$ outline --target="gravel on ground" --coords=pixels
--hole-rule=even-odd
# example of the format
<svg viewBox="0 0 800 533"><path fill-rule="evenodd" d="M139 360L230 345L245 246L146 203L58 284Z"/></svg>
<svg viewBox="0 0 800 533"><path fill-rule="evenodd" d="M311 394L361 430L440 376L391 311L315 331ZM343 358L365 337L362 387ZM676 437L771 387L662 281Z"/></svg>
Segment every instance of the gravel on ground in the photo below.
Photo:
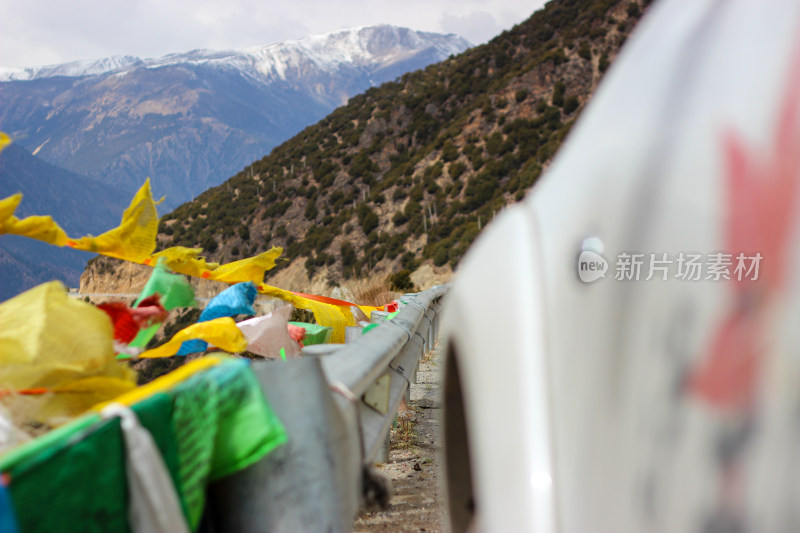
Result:
<svg viewBox="0 0 800 533"><path fill-rule="evenodd" d="M416 384L411 384L410 401L399 409L396 426L392 430L389 457L386 463L376 465L376 469L391 480L392 495L387 509L368 509L361 513L354 525L354 532L365 533L386 531L408 533L447 531L440 481L441 427L441 405L440 390L443 362L438 349L426 353L421 362L417 374Z"/></svg>

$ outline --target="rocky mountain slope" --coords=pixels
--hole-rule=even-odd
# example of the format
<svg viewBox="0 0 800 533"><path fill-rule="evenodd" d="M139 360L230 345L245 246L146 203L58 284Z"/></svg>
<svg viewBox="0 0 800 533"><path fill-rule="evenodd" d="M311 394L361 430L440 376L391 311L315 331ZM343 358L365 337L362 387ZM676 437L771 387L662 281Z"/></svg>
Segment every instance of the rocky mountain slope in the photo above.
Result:
<svg viewBox="0 0 800 533"><path fill-rule="evenodd" d="M648 2L616 0L553 0L529 19L485 44L442 62L365 92L216 188L211 189L161 219L160 246L201 246L213 260L228 261L244 257L274 245L284 246L287 260L269 274L268 282L297 289L336 285L345 279L423 267L439 273L455 267L468 246L497 211L524 196L546 166L644 10ZM96 274L88 270L84 280Z"/></svg>
<svg viewBox="0 0 800 533"><path fill-rule="evenodd" d="M241 168L367 88L465 50L469 44L460 37L420 32L385 25L352 29L245 50L221 51L201 50L154 59L116 57L36 68L0 70L0 128L10 134L18 143L47 162L133 191L149 176L156 195L167 195L164 205L174 207L222 181Z"/></svg>

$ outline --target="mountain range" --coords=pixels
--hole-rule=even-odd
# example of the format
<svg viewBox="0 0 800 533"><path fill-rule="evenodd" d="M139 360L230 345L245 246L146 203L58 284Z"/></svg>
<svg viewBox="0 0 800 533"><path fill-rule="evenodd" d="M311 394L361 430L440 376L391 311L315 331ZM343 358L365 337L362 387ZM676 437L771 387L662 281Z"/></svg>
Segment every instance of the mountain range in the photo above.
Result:
<svg viewBox="0 0 800 533"><path fill-rule="evenodd" d="M545 169L646 8L649 0L552 0L529 18L485 44L362 93L230 178L226 183L208 190L160 219L159 247L178 245L204 248L209 259L222 262L238 259L275 246L283 246L285 259L269 273L268 282L287 289L323 293L348 279L410 271L418 275L425 270L443 278L454 269L479 232L502 207L522 199ZM102 258L81 277L81 286L101 290L105 282L100 274L113 260Z"/></svg>
<svg viewBox="0 0 800 533"><path fill-rule="evenodd" d="M457 36L421 32L385 25L346 30L242 50L198 50L151 59L123 56L34 68L0 69L0 129L12 136L18 144L46 162L133 191L149 176L156 195L166 195L164 208L174 207L219 183L293 135L368 88L463 51L470 43Z"/></svg>
<svg viewBox="0 0 800 533"><path fill-rule="evenodd" d="M32 215L51 215L69 235L77 237L91 233L96 235L117 226L130 198L128 192L117 187L51 165L37 158L18 145L12 143L0 155L0 199L22 192L23 198L15 213L20 218ZM58 278L70 287L77 287L87 261L95 255L66 248L57 248L38 241L11 235L2 235L0 239L0 302L45 281Z"/></svg>

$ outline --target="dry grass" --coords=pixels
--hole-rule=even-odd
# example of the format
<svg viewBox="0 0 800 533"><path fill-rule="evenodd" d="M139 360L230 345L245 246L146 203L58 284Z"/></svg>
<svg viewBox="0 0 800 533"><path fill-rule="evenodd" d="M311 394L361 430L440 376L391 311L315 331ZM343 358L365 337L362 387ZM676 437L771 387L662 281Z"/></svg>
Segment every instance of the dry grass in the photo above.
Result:
<svg viewBox="0 0 800 533"><path fill-rule="evenodd" d="M400 293L390 290L390 286L385 277L374 277L366 279L346 281L343 285L343 289L353 295L353 302L362 305L380 306L391 302L401 295Z"/></svg>
<svg viewBox="0 0 800 533"><path fill-rule="evenodd" d="M397 412L397 426L393 432L393 447L400 449L407 449L416 445L417 441L417 436L414 430L416 425L416 413L411 407L406 410Z"/></svg>

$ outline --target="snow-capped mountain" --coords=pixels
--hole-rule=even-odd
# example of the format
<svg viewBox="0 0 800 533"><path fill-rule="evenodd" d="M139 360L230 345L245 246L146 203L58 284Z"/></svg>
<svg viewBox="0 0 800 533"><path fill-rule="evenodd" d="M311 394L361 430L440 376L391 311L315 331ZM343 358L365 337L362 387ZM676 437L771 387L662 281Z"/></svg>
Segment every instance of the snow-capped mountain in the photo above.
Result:
<svg viewBox="0 0 800 533"><path fill-rule="evenodd" d="M382 25L345 30L259 47L226 51L198 50L151 59L123 56L23 69L0 68L0 129L10 134L17 142L47 162L133 190L149 175L156 193L167 195L166 205L173 207L225 179L363 90L466 50L470 43L457 36L419 32L404 28Z"/></svg>
<svg viewBox="0 0 800 533"><path fill-rule="evenodd" d="M21 81L58 76L75 77L89 76L113 72L127 68L132 68L143 63L141 59L131 56L114 56L96 60L75 61L61 64L27 68L16 68L0 67L0 81Z"/></svg>
<svg viewBox="0 0 800 533"><path fill-rule="evenodd" d="M115 56L94 60L75 61L62 64L24 68L0 67L0 81L24 81L61 76L68 77L82 77L116 73L121 75L138 68L159 68L179 64L199 66L232 67L249 74L259 76L264 82L276 79L286 80L288 73L309 61L322 70L332 72L344 65L364 67L406 60L414 56L421 50L435 50L442 58L459 53L471 45L465 39L453 34L447 35L418 31L387 25L361 27L256 47L239 50L196 50L185 53L177 53L154 59L144 59L132 56Z"/></svg>

